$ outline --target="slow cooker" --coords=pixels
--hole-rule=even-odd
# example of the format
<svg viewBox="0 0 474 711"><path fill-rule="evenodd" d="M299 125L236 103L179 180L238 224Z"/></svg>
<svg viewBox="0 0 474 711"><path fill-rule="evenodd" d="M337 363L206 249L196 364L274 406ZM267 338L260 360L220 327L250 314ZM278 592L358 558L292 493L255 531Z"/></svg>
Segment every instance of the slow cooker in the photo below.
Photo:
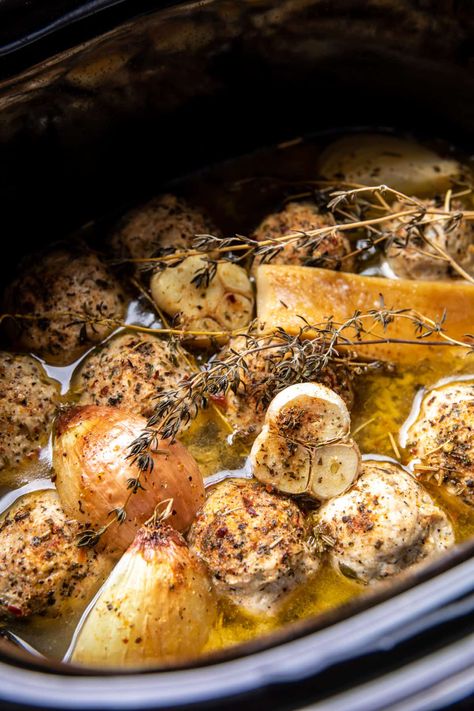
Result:
<svg viewBox="0 0 474 711"><path fill-rule="evenodd" d="M0 4L0 147L2 162L2 279L6 278L21 255L41 244L63 237L86 223L112 215L117 206L151 194L159 185L203 166L308 133L352 127L387 127L453 140L469 154L474 127L474 7L466 0L223 0L165 3L116 1L38 3L7 0ZM359 710L472 708L474 696L474 541L462 544L426 568L335 610L190 665L157 672L94 675L40 658L6 634L0 641L0 700L3 709L137 709L246 708ZM93 66L86 83L80 70Z"/></svg>

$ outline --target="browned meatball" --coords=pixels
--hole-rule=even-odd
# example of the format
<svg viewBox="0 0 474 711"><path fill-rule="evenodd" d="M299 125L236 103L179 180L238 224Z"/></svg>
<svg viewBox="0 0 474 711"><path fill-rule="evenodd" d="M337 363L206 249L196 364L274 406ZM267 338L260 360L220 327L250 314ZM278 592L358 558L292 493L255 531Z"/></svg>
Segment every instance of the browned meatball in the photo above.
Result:
<svg viewBox="0 0 474 711"><path fill-rule="evenodd" d="M417 481L400 467L389 462L367 461L362 464L362 474L352 488L347 492L330 500L321 507L318 518L322 531L335 541L330 550L330 558L332 565L346 575L368 583L398 574L408 567L444 551L455 544L455 540L452 525L444 512L436 506L430 496Z"/></svg>
<svg viewBox="0 0 474 711"><path fill-rule="evenodd" d="M291 591L318 570L320 560L311 553L306 541L307 535L305 520L297 505L291 500L269 492L258 483L242 480L228 480L216 486L211 492L201 512L192 526L189 535L190 547L207 563L217 593L250 613L274 614Z"/></svg>
<svg viewBox="0 0 474 711"><path fill-rule="evenodd" d="M269 376L281 361L278 349L259 351L245 357L247 369L240 372L240 384L236 393L229 391L226 396L225 407L225 414L231 425L243 436L257 434L261 430L267 408L275 395L290 383L282 383L280 387L275 386L275 381L269 380ZM339 394L344 400L350 411L354 401L354 396L350 371L342 365L337 367L327 367L312 378L308 376L303 379L322 383ZM242 335L232 339L222 352L220 357L224 358L229 354L231 349L237 352L248 350L246 339Z"/></svg>
<svg viewBox="0 0 474 711"><path fill-rule="evenodd" d="M449 384L428 391L422 401L419 416L407 431L408 441L407 445L412 456L421 461L414 469L419 477L436 482L451 494L458 497L467 504L474 506L474 385L471 381Z"/></svg>
<svg viewBox="0 0 474 711"><path fill-rule="evenodd" d="M0 519L0 616L25 617L36 614L52 617L60 616L71 605L78 605L86 603L111 567L109 559L89 548L77 547L77 537L81 529L78 523L67 519L61 507L57 493L53 490L45 490L28 494L18 499Z"/></svg>
<svg viewBox="0 0 474 711"><path fill-rule="evenodd" d="M153 413L155 402L153 398L162 391L175 388L180 381L190 376L193 371L190 365L184 359L182 353L171 345L167 340L145 333L129 333L125 332L110 339L95 352L90 355L81 366L75 380L74 389L80 393L79 404L86 404L118 406L149 418Z"/></svg>
<svg viewBox="0 0 474 711"><path fill-rule="evenodd" d="M40 363L29 355L18 355L0 351L0 468L19 465L23 459L35 452L47 439L59 399L59 384L48 379Z"/></svg>
<svg viewBox="0 0 474 711"><path fill-rule="evenodd" d="M387 246L386 254L388 265L398 277L409 279L432 280L441 280L460 277L452 267L435 248L425 242L422 236L416 231L410 232L401 219L390 225L393 235ZM451 232L445 229L446 222L436 221L424 227L422 234L432 243L443 250L470 274L474 276L474 223L463 220ZM435 200L423 200L423 204L428 208L441 208ZM452 210L462 210L464 206L458 201L454 201L451 206ZM395 203L392 207L393 211L399 211L406 209L406 205Z"/></svg>
<svg viewBox="0 0 474 711"><path fill-rule="evenodd" d="M73 362L90 346L101 341L116 328L116 324L109 322L124 319L125 297L119 284L96 254L84 249L77 250L65 248L55 249L30 261L8 289L6 296L6 307L9 312L34 316L35 320L17 320L10 334L15 344L42 357L49 363L63 365Z"/></svg>
<svg viewBox="0 0 474 711"><path fill-rule="evenodd" d="M193 239L198 234L218 234L216 228L208 217L200 210L187 204L184 200L171 194L165 194L154 198L147 203L129 212L123 217L111 239L111 247L117 257L136 259L151 257L159 250L165 248L181 249L190 247Z"/></svg>
<svg viewBox="0 0 474 711"><path fill-rule="evenodd" d="M341 232L332 231L317 238L305 247L298 247L296 243L287 244L271 261L275 264L289 264L315 266L344 271L354 271L354 260L350 258L342 260L351 250L350 243ZM305 232L333 225L334 220L331 214L322 214L318 212L316 206L310 203L302 203L290 202L280 212L274 213L266 217L254 232L253 237L257 240L275 239L292 232ZM261 257L255 257L253 269L260 263Z"/></svg>

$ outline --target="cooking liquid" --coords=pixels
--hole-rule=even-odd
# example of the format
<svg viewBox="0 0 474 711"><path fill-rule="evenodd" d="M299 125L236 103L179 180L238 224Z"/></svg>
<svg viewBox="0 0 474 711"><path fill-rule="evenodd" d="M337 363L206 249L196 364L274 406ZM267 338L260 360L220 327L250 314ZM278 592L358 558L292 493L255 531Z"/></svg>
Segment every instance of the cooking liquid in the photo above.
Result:
<svg viewBox="0 0 474 711"><path fill-rule="evenodd" d="M298 140L284 146L266 149L205 170L169 187L207 209L224 233L248 233L267 214L278 208L283 200L307 192L307 181L312 179L317 157L327 139L319 137L305 142ZM474 374L474 354L454 361L447 348L435 360L417 363L416 368L391 373L373 372L358 378L355 383L356 400L352 415L352 428L362 453L398 458L405 465L409 456L398 441L399 429L410 413L414 397L422 387L430 387L442 378ZM231 605L221 603L219 617L204 651L213 651L255 638L296 620L312 616L362 595L367 588L335 571L324 561L315 578L293 593L277 617L267 618L245 616ZM229 432L219 417L209 410L198 417L183 439L200 466L203 475L210 483L224 476L249 476L244 467L247 453L239 443L229 444ZM9 628L41 653L60 660L69 646L83 610L78 609L64 617L53 620L39 617L11 624ZM14 471L2 471L0 482L0 511L5 510L20 495L31 489L50 487L50 445L46 442L37 459ZM428 490L449 516L454 526L457 542L474 536L474 511L443 494L436 485L427 485ZM160 326L146 301L141 299L129 304L127 323ZM76 364L62 368L45 365L48 376L60 381L65 402L75 401L71 380ZM377 258L368 256L361 265L360 271L382 274ZM394 436L396 451L389 433Z"/></svg>

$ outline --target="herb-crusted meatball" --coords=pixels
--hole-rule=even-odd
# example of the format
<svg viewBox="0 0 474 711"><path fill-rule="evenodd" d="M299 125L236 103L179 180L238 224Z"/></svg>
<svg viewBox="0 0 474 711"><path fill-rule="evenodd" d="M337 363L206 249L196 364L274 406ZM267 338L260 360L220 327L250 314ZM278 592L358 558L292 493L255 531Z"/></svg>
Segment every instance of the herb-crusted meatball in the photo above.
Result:
<svg viewBox="0 0 474 711"><path fill-rule="evenodd" d="M189 248L196 234L219 234L212 222L201 210L189 205L182 199L170 194L164 194L129 212L122 219L117 230L111 239L111 247L117 257L136 259L152 257L162 249L182 249Z"/></svg>
<svg viewBox="0 0 474 711"><path fill-rule="evenodd" d="M226 396L225 407L225 415L234 428L243 436L259 433L262 428L266 410L274 396L288 385L285 381L271 376L276 374L275 368L282 366L282 358L278 348L257 351L245 357L246 370L240 370L240 383L236 392L229 391ZM312 378L307 373L305 379L321 383L338 393L343 399L350 411L353 405L354 396L350 371L345 366L341 365L337 367L327 367ZM238 353L249 350L245 336L238 336L230 340L229 345L220 353L223 359L233 351Z"/></svg>
<svg viewBox="0 0 474 711"><path fill-rule="evenodd" d="M73 362L89 347L105 338L116 327L107 319L122 319L124 314L125 298L119 284L95 253L84 250L57 248L29 262L7 291L5 304L10 312L34 316L34 320L16 320L17 327L11 329L11 337L18 346L39 355L52 364L63 365Z"/></svg>
<svg viewBox="0 0 474 711"><path fill-rule="evenodd" d="M0 468L19 465L23 459L35 452L47 439L59 399L59 384L48 379L40 363L31 356L4 352L0 352Z"/></svg>
<svg viewBox="0 0 474 711"><path fill-rule="evenodd" d="M62 510L57 493L53 490L45 490L24 495L0 518L0 616L25 617L36 614L51 617L55 617L64 613L66 606L85 604L92 595L111 566L108 559L89 548L77 547L77 537L81 529L78 523L67 519Z"/></svg>
<svg viewBox="0 0 474 711"><path fill-rule="evenodd" d="M356 483L348 492L329 501L321 507L318 517L320 532L333 539L334 545L330 549L330 562L344 574L366 583L370 583L399 573L410 566L445 550L454 544L454 533L446 514L436 506L429 495L418 482L400 467L388 462L367 461L362 464L362 473Z"/></svg>
<svg viewBox="0 0 474 711"><path fill-rule="evenodd" d="M428 391L422 402L419 417L407 432L407 445L413 457L419 459L420 463L414 467L418 476L436 482L466 503L474 507L474 382L459 382Z"/></svg>
<svg viewBox="0 0 474 711"><path fill-rule="evenodd" d="M241 480L227 480L213 489L190 531L189 538L191 547L208 565L217 593L248 612L256 614L275 614L287 595L299 584L303 582L318 569L319 560L313 556L307 545L305 520L302 513L294 502L269 492L258 483Z"/></svg>
<svg viewBox="0 0 474 711"><path fill-rule="evenodd" d="M394 273L401 278L424 280L442 280L459 277L452 267L434 247L427 243L417 231L410 231L402 221L398 219L391 227L393 235L387 247L386 256L388 264ZM425 227L422 234L432 243L441 249L451 257L470 274L474 276L474 223L463 220L451 230L446 229L448 222L435 221ZM426 200L422 203L428 208L442 208L435 200ZM453 202L450 209L462 211L463 207L460 202ZM392 208L395 212L406 209L406 205L395 203Z"/></svg>
<svg viewBox="0 0 474 711"><path fill-rule="evenodd" d="M113 337L87 358L81 367L75 381L74 389L80 393L79 404L87 404L117 406L147 417L152 415L154 408L154 396L162 391L175 388L180 381L188 377L193 371L180 353L169 341L144 333L124 333Z"/></svg>
<svg viewBox="0 0 474 711"><path fill-rule="evenodd" d="M346 237L340 232L334 230L313 239L304 246L300 247L296 242L286 245L272 260L272 264L293 264L303 266L317 266L329 269L348 271L352 271L354 267L354 260L350 258L342 260L351 250L350 244ZM292 232L299 232L303 233L334 225L333 215L319 213L315 205L308 203L289 202L280 212L274 213L266 217L254 232L253 237L259 241L278 238ZM261 258L257 257L254 261L253 269L260 263Z"/></svg>

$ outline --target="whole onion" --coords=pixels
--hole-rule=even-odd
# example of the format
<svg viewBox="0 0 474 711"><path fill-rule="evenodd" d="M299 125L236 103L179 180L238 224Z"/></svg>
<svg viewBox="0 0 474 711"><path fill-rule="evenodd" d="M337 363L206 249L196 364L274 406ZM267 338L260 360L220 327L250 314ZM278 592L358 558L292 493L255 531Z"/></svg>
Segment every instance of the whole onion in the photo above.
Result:
<svg viewBox="0 0 474 711"><path fill-rule="evenodd" d="M189 527L204 500L203 480L195 460L179 442L160 441L150 453L154 466L143 473L130 457L130 445L146 428L146 418L112 407L89 405L71 408L62 413L56 421L53 448L53 464L58 492L65 512L69 516L87 524L93 531L109 525L101 537L101 544L114 554L120 554L131 544L138 529L150 517L158 503L172 497L174 504L169 523L178 530L183 532ZM138 479L141 486L132 494L133 482ZM116 516L122 510L123 516Z"/></svg>
<svg viewBox="0 0 474 711"><path fill-rule="evenodd" d="M144 667L187 660L199 654L206 642L216 617L215 596L204 564L190 551L181 535L168 525L161 523L154 523L143 526L101 590L78 635L71 661L82 665L120 668L124 666Z"/></svg>

